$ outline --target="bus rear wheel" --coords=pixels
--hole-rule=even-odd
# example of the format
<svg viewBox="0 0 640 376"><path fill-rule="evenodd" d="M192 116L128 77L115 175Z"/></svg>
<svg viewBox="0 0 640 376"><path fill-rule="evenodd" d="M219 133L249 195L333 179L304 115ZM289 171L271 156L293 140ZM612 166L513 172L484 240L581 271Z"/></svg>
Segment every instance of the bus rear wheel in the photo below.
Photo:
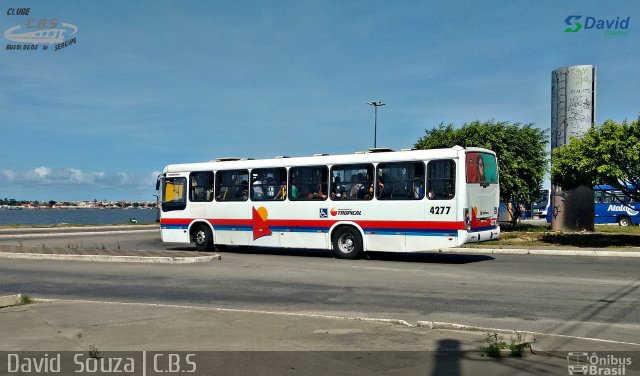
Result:
<svg viewBox="0 0 640 376"><path fill-rule="evenodd" d="M356 259L362 254L363 248L363 242L359 231L352 227L339 227L332 236L333 249L337 258L346 259Z"/></svg>
<svg viewBox="0 0 640 376"><path fill-rule="evenodd" d="M194 231L194 236L193 236L196 249L199 251L213 251L213 236L211 230L208 226L204 225L198 225Z"/></svg>
<svg viewBox="0 0 640 376"><path fill-rule="evenodd" d="M618 220L618 224L623 227L626 227L631 225L631 221L630 218L626 217L620 217Z"/></svg>

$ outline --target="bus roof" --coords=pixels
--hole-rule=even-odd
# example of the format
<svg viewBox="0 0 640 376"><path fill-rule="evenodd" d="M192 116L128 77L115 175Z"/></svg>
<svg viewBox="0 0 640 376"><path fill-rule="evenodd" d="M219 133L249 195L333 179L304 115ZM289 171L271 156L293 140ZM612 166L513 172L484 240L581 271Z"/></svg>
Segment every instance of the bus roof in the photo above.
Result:
<svg viewBox="0 0 640 376"><path fill-rule="evenodd" d="M288 167L314 165L325 165L387 162L452 158L458 158L460 151L475 152L483 152L495 155L493 151L483 148L455 146L451 148L441 149L413 150L393 151L360 152L353 154L327 155L321 154L303 157L279 157L267 159L223 158L207 162L176 164L167 165L162 173L196 171L209 171L237 169L262 168Z"/></svg>
<svg viewBox="0 0 640 376"><path fill-rule="evenodd" d="M609 185L595 185L594 188L594 190L598 191L607 190L618 190L620 189ZM626 184L627 189L634 189L634 186L631 184Z"/></svg>

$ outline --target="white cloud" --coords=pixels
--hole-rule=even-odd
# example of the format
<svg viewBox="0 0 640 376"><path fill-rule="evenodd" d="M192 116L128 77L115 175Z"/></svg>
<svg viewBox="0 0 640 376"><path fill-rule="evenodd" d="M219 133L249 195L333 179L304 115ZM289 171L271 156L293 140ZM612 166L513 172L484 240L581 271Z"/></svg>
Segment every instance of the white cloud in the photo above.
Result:
<svg viewBox="0 0 640 376"><path fill-rule="evenodd" d="M38 167L33 170L33 173L39 178L45 178L51 173L51 169L43 166L42 167Z"/></svg>
<svg viewBox="0 0 640 376"><path fill-rule="evenodd" d="M147 187L153 187L155 183L155 177L160 173L156 171L142 176L133 175L126 172L109 173L105 172L85 172L76 168L60 168L58 169L41 166L30 170L22 171L18 171L10 169L4 169L0 170L0 176L4 183L13 185L26 186L97 186L106 188L110 187L115 188L128 187L132 188ZM153 179L149 178L153 175Z"/></svg>

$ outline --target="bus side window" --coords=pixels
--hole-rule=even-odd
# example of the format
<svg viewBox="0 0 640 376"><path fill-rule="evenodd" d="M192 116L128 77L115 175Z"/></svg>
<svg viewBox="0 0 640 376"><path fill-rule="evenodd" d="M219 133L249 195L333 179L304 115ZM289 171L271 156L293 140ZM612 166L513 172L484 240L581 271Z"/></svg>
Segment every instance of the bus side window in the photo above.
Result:
<svg viewBox="0 0 640 376"><path fill-rule="evenodd" d="M332 200L369 200L373 198L373 192L372 194L373 184L374 168L372 164L346 164L342 165L334 165L331 169L331 175L333 178L330 191Z"/></svg>
<svg viewBox="0 0 640 376"><path fill-rule="evenodd" d="M379 200L421 200L424 196L424 172L425 170L423 162L392 162L388 163L382 163L378 164L376 174L377 178L376 189L378 193L376 195Z"/></svg>
<svg viewBox="0 0 640 376"><path fill-rule="evenodd" d="M195 172L191 173L190 178L190 186L189 197L190 201L195 202L207 202L212 201L213 197L213 192L214 176L213 172L209 171L203 171L201 172Z"/></svg>
<svg viewBox="0 0 640 376"><path fill-rule="evenodd" d="M248 170L229 170L225 171L218 171L216 174L216 193L217 191L216 201L244 201L248 200L249 178Z"/></svg>
<svg viewBox="0 0 640 376"><path fill-rule="evenodd" d="M251 199L254 201L281 201L285 199L286 185L286 168L263 168L261 169L253 169L251 172L252 176L251 191Z"/></svg>
<svg viewBox="0 0 640 376"><path fill-rule="evenodd" d="M289 171L289 179L290 183L289 192L289 200L323 200L327 199L329 190L328 187L328 168L325 166L308 166L303 167L292 167Z"/></svg>
<svg viewBox="0 0 640 376"><path fill-rule="evenodd" d="M427 196L429 199L442 200L447 200L452 199L455 195L455 175L456 169L454 160L435 160L429 162L427 166Z"/></svg>

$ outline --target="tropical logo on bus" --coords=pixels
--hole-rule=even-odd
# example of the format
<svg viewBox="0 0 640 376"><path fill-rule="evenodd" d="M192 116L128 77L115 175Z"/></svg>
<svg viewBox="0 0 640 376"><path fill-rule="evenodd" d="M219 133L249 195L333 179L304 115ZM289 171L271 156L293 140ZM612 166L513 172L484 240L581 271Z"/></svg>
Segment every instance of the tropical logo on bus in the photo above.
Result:
<svg viewBox="0 0 640 376"><path fill-rule="evenodd" d="M608 212L612 212L621 211L626 212L628 215L633 216L638 215L640 212L629 206L625 205L609 205L607 209Z"/></svg>
<svg viewBox="0 0 640 376"><path fill-rule="evenodd" d="M268 236L272 235L272 231L269 228L267 224L268 212L265 207L261 207L257 208L253 207L252 210L253 239L255 240L264 236Z"/></svg>
<svg viewBox="0 0 640 376"><path fill-rule="evenodd" d="M481 215L486 212L480 210L476 207L474 206L471 211L471 215L472 215L470 223L470 227L473 228L492 226L492 219L490 218L486 219L482 219L478 218L478 214L480 211Z"/></svg>
<svg viewBox="0 0 640 376"><path fill-rule="evenodd" d="M341 209L331 208L330 213L333 216L361 216L361 211L359 210L345 209Z"/></svg>

